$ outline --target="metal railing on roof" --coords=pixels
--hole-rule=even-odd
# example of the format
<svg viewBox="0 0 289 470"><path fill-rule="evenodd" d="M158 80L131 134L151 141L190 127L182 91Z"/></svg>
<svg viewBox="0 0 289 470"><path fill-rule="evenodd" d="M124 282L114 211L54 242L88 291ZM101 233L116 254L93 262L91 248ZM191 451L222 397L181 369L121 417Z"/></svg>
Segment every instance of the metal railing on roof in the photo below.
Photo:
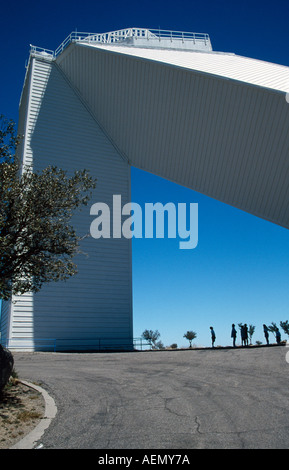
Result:
<svg viewBox="0 0 289 470"><path fill-rule="evenodd" d="M175 40L180 40L183 42L190 41L194 44L202 42L206 46L210 41L209 35L205 33L200 33L176 31L141 28L128 28L120 30L104 33L97 33L79 32L75 31L70 33L65 39L57 48L55 51L44 49L31 45L31 53L35 55L45 55L46 53L47 58L54 58L61 54L70 43L77 42L92 44L98 43L99 44L113 44L125 42L130 38L146 40L155 39L158 39L160 43L162 39L174 41Z"/></svg>
<svg viewBox="0 0 289 470"><path fill-rule="evenodd" d="M37 55L48 58L54 58L55 56L55 52L52 50L41 48L37 46L34 46L30 44L30 54Z"/></svg>

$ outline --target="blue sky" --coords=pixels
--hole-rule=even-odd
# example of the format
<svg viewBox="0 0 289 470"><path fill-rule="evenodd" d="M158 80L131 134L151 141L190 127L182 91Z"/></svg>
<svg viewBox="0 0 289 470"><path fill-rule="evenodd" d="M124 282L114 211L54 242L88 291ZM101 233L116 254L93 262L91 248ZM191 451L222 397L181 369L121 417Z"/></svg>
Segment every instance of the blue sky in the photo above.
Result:
<svg viewBox="0 0 289 470"><path fill-rule="evenodd" d="M196 345L210 346L210 325L214 326L217 336L216 344L226 345L231 343L230 332L231 324L240 322L256 325L254 340L263 340L262 324L289 319L288 281L289 277L289 230L274 225L192 191L132 168L132 201L141 204L148 202L193 202L199 204L199 244L195 250L180 250L176 239L133 240L134 337L140 336L144 329L158 329L165 346L175 342L180 346L187 345L183 335L189 329L197 332ZM126 2L74 1L51 1L47 3L29 0L1 4L1 60L0 112L18 122L18 105L25 73L25 62L28 58L30 44L54 50L71 31L104 32L133 26L209 33L214 51L225 51L289 66L289 55L288 0L278 0L274 2L254 1L210 1L205 2L182 0L171 3L167 1Z"/></svg>

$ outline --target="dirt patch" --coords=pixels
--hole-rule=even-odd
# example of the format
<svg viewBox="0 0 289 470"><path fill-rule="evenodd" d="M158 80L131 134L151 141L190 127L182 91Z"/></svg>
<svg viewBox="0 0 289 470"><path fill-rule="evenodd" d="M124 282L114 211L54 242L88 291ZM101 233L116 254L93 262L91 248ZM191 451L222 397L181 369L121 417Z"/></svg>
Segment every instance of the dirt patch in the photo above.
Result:
<svg viewBox="0 0 289 470"><path fill-rule="evenodd" d="M12 379L0 394L0 449L7 449L19 441L35 428L42 418L43 418L45 410L45 403L42 394L36 390L23 384L16 379Z"/></svg>

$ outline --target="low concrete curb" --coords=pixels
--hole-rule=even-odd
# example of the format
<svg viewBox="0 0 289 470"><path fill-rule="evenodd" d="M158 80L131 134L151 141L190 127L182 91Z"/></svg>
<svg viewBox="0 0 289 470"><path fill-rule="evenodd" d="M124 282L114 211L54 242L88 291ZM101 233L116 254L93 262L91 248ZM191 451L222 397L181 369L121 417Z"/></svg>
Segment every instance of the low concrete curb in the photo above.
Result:
<svg viewBox="0 0 289 470"><path fill-rule="evenodd" d="M57 408L53 399L44 389L39 386L30 383L22 380L20 382L27 386L36 390L42 394L45 401L45 409L44 416L41 420L39 424L28 434L22 439L11 447L9 449L34 449L39 440L42 436L44 432L49 426L52 420L56 416Z"/></svg>

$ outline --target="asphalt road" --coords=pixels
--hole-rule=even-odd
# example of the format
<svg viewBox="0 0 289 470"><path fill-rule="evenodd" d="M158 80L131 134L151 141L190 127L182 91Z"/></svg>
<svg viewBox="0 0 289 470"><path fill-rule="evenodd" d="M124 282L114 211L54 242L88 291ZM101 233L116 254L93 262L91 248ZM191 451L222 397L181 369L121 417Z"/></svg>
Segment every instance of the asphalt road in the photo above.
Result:
<svg viewBox="0 0 289 470"><path fill-rule="evenodd" d="M264 347L262 348L142 352L126 353L14 353L15 368L20 378L40 384L54 399L57 407L57 415L42 437L41 442L45 449L238 449L267 449L289 448L289 365L286 361L287 347Z"/></svg>

